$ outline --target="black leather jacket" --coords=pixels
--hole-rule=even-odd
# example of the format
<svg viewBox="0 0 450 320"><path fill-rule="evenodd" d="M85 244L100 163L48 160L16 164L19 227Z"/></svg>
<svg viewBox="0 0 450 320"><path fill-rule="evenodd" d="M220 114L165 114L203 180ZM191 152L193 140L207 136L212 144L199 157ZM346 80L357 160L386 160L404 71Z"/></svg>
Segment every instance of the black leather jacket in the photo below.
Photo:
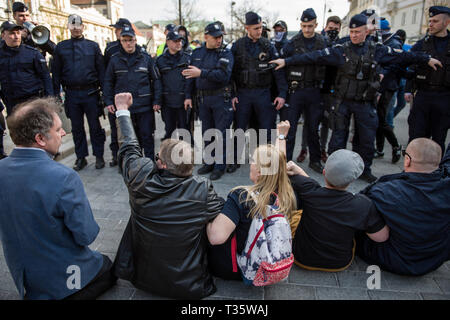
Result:
<svg viewBox="0 0 450 320"><path fill-rule="evenodd" d="M208 179L198 176L178 177L165 170L159 170L152 160L143 156L134 132L130 117L122 116L117 118L120 148L118 155L119 164L125 183L128 188L131 216L117 253L115 270L118 277L131 281L136 287L166 297L185 299L197 299L205 297L215 292L214 280L208 271L206 251L208 243L205 226L219 214L225 201L216 194L211 183Z"/></svg>

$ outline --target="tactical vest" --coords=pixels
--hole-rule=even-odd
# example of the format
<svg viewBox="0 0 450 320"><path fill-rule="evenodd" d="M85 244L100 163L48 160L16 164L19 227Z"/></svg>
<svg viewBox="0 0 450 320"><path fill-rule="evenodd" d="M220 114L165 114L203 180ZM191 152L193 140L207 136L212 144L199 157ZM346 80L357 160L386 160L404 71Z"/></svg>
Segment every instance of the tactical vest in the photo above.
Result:
<svg viewBox="0 0 450 320"><path fill-rule="evenodd" d="M371 41L368 44L368 49L366 53L361 56L355 53L351 48L351 42L349 41L343 44L345 58L346 60L345 64L339 67L338 70L335 88L337 99L359 101L374 101L377 92L380 87L378 67L374 57L376 50L376 44Z"/></svg>
<svg viewBox="0 0 450 320"><path fill-rule="evenodd" d="M294 82L295 86L303 87L322 87L323 83L325 79L326 67L322 65L308 64L304 64L300 65L293 65L287 67L287 79L291 87ZM292 38L292 42L294 46L295 54L301 54L305 53L310 52L306 47L305 43L304 38L301 34L298 34ZM316 33L316 37L315 44L313 50L314 51L326 48L326 44L324 39L321 35Z"/></svg>
<svg viewBox="0 0 450 320"><path fill-rule="evenodd" d="M272 83L272 71L268 69L271 56L270 53L270 41L267 39L262 37L258 40L261 51L258 57L252 57L248 54L245 43L246 38L242 38L236 41L236 58L234 71L236 75L235 80L238 88L270 88Z"/></svg>
<svg viewBox="0 0 450 320"><path fill-rule="evenodd" d="M448 41L446 50L443 54L438 54L435 49L434 42L432 37L426 37L423 42L423 46L422 50L442 62L443 68L438 67L436 71L429 67L427 64L419 65L418 69L416 73L416 83L419 90L424 90L439 91L443 90L445 91L450 89L450 41Z"/></svg>

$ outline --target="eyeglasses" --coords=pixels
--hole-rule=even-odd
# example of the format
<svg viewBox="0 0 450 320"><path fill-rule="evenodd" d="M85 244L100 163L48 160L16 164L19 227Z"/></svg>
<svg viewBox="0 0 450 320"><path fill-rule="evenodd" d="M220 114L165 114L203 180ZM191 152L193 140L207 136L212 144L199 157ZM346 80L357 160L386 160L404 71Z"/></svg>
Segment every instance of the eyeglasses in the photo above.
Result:
<svg viewBox="0 0 450 320"><path fill-rule="evenodd" d="M162 159L159 157L159 153L156 153L155 158L155 162L157 162L157 161Z"/></svg>
<svg viewBox="0 0 450 320"><path fill-rule="evenodd" d="M403 157L408 156L412 162L412 157L405 151L407 150L402 150L402 153Z"/></svg>

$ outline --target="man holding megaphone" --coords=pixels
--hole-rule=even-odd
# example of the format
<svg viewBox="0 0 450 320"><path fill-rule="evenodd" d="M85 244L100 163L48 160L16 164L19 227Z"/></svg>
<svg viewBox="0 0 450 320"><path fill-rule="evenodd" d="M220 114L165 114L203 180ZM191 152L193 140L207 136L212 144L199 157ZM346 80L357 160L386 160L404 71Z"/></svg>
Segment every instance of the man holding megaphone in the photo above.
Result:
<svg viewBox="0 0 450 320"><path fill-rule="evenodd" d="M22 43L26 44L33 47L38 48L44 57L45 58L47 52L52 56L56 45L56 44L50 40L50 30L42 25L38 25L38 23L30 21L31 19L28 7L22 2L14 2L12 10L14 19L17 25L24 27L22 31Z"/></svg>

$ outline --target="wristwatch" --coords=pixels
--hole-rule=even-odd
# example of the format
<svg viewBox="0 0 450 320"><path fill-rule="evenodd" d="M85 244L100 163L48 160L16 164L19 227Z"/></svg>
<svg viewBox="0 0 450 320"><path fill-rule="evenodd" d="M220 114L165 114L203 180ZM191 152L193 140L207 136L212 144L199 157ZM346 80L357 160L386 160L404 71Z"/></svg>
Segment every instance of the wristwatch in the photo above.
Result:
<svg viewBox="0 0 450 320"><path fill-rule="evenodd" d="M282 134L281 133L278 137L279 140L286 140L286 136Z"/></svg>

